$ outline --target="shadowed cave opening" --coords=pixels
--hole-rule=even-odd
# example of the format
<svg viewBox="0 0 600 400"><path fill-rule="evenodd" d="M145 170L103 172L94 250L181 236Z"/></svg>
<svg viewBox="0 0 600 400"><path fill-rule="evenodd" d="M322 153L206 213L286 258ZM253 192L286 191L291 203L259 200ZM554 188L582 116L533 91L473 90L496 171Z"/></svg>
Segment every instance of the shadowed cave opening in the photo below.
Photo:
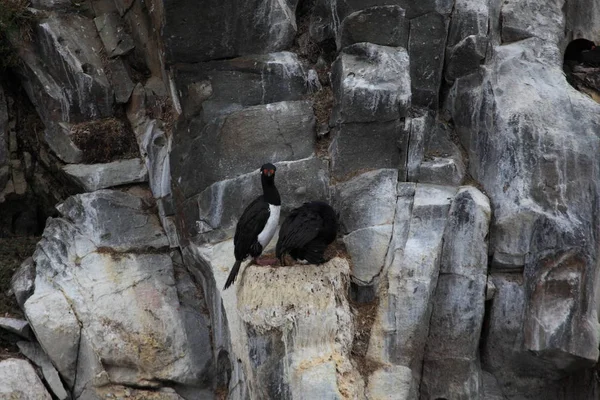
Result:
<svg viewBox="0 0 600 400"><path fill-rule="evenodd" d="M595 101L600 103L600 48L596 47L595 42L584 38L579 38L570 42L565 49L563 67L566 78L570 85L579 91L587 95Z"/></svg>

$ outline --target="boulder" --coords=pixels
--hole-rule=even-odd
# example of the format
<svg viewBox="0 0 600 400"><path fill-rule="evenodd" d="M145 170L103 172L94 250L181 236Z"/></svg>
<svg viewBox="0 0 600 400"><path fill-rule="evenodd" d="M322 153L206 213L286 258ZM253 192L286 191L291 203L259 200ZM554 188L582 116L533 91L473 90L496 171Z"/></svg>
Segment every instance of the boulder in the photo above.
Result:
<svg viewBox="0 0 600 400"><path fill-rule="evenodd" d="M471 171L474 178L480 181L494 205L494 222L492 226L490 245L494 268L522 268L529 253L533 263L549 254L544 254L548 248L543 243L556 243L556 255L567 249L595 241L592 226L574 221L588 221L594 207L594 200L600 193L598 186L598 171L589 168L593 161L600 142L596 133L600 120L600 106L571 88L566 81L560 68L551 67L560 61L557 46L533 38L498 48L494 63L487 74L477 79L484 79L478 94L471 85L476 81L460 82L454 106L463 126L470 124L471 130L464 129L461 140L468 144ZM474 109L480 110L467 119L457 109L464 107ZM532 248L534 229L541 228L536 242L543 245L537 252ZM478 137L475 131L487 126L494 127L484 135ZM591 247L584 245L584 253L595 254ZM566 111L563 106L567 103L574 106ZM580 115L591 115L581 123ZM544 226L553 228L544 231ZM517 99L528 99L525 103Z"/></svg>
<svg viewBox="0 0 600 400"><path fill-rule="evenodd" d="M403 184L398 203L408 205L410 212L410 219L405 212L398 216L396 227L400 237L392 238L391 253L389 257L389 265L384 271L377 314L372 328L368 351L368 357L379 362L405 366L412 370L413 382L411 386L413 391L418 390L432 307L442 256L443 236L449 209L457 188L423 184L417 184L411 199L411 184ZM417 396L414 391L410 396Z"/></svg>
<svg viewBox="0 0 600 400"><path fill-rule="evenodd" d="M36 279L36 291L25 303L24 310L28 320L40 344L67 384L72 387L74 383L76 374L81 327L75 313L64 294L59 291L51 290L41 277L39 270Z"/></svg>
<svg viewBox="0 0 600 400"><path fill-rule="evenodd" d="M166 197L171 194L171 174L169 158L169 154L171 147L172 135L168 136L165 131L166 127L163 121L148 117L146 94L145 88L141 84L137 84L133 92L131 100L127 111L127 115L135 135L141 154L146 166L150 188L154 197L158 199ZM176 118L175 114L168 116L171 118Z"/></svg>
<svg viewBox="0 0 600 400"><path fill-rule="evenodd" d="M383 268L391 237L392 231L392 225L377 225L356 230L343 237L344 243L353 263L352 274L352 281L362 286L368 286L374 284L373 280L380 274Z"/></svg>
<svg viewBox="0 0 600 400"><path fill-rule="evenodd" d="M405 17L405 10L397 5L384 5L371 7L356 11L345 17L341 23L337 39L337 48L340 50L355 43L366 42L386 46L407 48L409 27L409 22Z"/></svg>
<svg viewBox="0 0 600 400"><path fill-rule="evenodd" d="M418 182L424 183L441 184L460 185L464 178L466 171L462 152L458 145L451 140L453 133L447 127L442 124L436 124L426 135L424 140L423 158L418 170ZM414 146L421 145L418 138ZM417 135L420 136L421 130L417 127ZM409 143L413 143L412 135Z"/></svg>
<svg viewBox="0 0 600 400"><path fill-rule="evenodd" d="M565 20L562 7L559 3L540 3L534 0L520 1L512 0L508 0L502 3L501 13L502 23L501 33L503 42L514 42L528 38L535 37L557 43L564 35L564 28Z"/></svg>
<svg viewBox="0 0 600 400"><path fill-rule="evenodd" d="M132 193L101 190L92 193L73 196L58 207L63 217L49 220L34 257L37 267L36 290L25 306L26 314L41 344L77 396L109 383L156 389L166 380L175 384L200 386L211 362L208 322L204 315L201 296L194 299L176 284L172 259L169 255L155 250L168 244L157 218L148 208L148 202ZM137 189L142 196L148 196L148 192ZM77 330L72 335L67 335L72 327Z"/></svg>
<svg viewBox="0 0 600 400"><path fill-rule="evenodd" d="M334 130L332 143L329 148L331 160L331 171L334 178L339 181L347 180L357 174L370 170L389 168L399 169L401 176L405 175L404 168L407 151L409 135L404 128L404 124L399 120L376 123L358 123L342 124Z"/></svg>
<svg viewBox="0 0 600 400"><path fill-rule="evenodd" d="M26 360L10 358L0 362L0 397L8 399L23 400L28 400L32 399L39 400L51 400L52 398L37 375L33 367Z"/></svg>
<svg viewBox="0 0 600 400"><path fill-rule="evenodd" d="M286 101L293 101L302 100L307 91L307 78L305 70L296 54L289 52L279 52L275 53L243 56L228 60L221 60L192 64L182 64L175 67L175 83L179 91L184 114L189 117L202 113L205 119L209 120L214 116L230 112L234 105L243 106L249 106Z"/></svg>
<svg viewBox="0 0 600 400"><path fill-rule="evenodd" d="M40 21L37 28L36 52L44 62L44 67L59 86L59 91L64 93L68 101L66 105L61 105L62 113L60 121L69 122L77 122L111 116L114 97L112 89L105 74L101 60L97 49L101 49L102 45L92 21L78 14L56 14ZM44 92L56 89L52 86L45 88L45 82L41 81ZM38 109L48 108L45 103L36 104ZM30 99L38 97L30 94ZM42 80L41 76L35 80ZM44 117L47 113L41 113Z"/></svg>
<svg viewBox="0 0 600 400"><path fill-rule="evenodd" d="M367 43L358 43L345 48L332 66L332 84L335 101L330 124L357 122L387 121L396 120L407 115L411 97L411 81L409 73L409 58L405 48L383 46Z"/></svg>
<svg viewBox="0 0 600 400"><path fill-rule="evenodd" d="M486 56L488 44L488 38L480 36L470 35L457 44L450 50L445 71L445 77L448 81L452 81L459 77L475 73Z"/></svg>
<svg viewBox="0 0 600 400"><path fill-rule="evenodd" d="M118 14L112 13L108 13L99 16L94 19L94 22L100 38L109 57L123 56L130 52L135 46L132 38L126 31Z"/></svg>
<svg viewBox="0 0 600 400"><path fill-rule="evenodd" d="M481 398L482 379L478 351L485 309L484 305L487 276L487 237L491 214L489 200L478 190L472 187L461 187L453 199L443 237L443 244L440 262L440 272L432 304L432 311L423 365L423 374L420 389L422 397L429 398Z"/></svg>
<svg viewBox="0 0 600 400"><path fill-rule="evenodd" d="M83 153L75 144L72 139L71 125L63 122L51 123L44 131L44 139L54 154L62 161L66 163L80 163L83 159Z"/></svg>
<svg viewBox="0 0 600 400"><path fill-rule="evenodd" d="M398 180L398 171L393 169L382 169L364 173L348 181L336 185L334 190L335 194L335 209L339 214L340 232L349 233L359 229L380 225L391 225L394 220L396 201L396 187Z"/></svg>
<svg viewBox="0 0 600 400"><path fill-rule="evenodd" d="M412 373L410 369L402 366L392 366L374 371L369 377L367 392L367 398L370 400L388 400L392 395L398 399L410 399L410 395L416 391L412 386Z"/></svg>
<svg viewBox="0 0 600 400"><path fill-rule="evenodd" d="M438 13L432 12L410 20L410 32L408 50L410 57L410 71L412 102L414 106L426 108L437 109L439 104L439 94L442 78L442 72L444 64L444 55L446 43L448 21L446 17Z"/></svg>
<svg viewBox="0 0 600 400"><path fill-rule="evenodd" d="M20 308L23 309L25 302L34 291L34 284L36 273L35 266L32 258L28 257L25 261L22 262L20 266L11 278L11 289Z"/></svg>
<svg viewBox="0 0 600 400"><path fill-rule="evenodd" d="M13 333L23 338L27 339L31 339L31 334L29 324L27 321L19 319L12 318L0 317L0 329Z"/></svg>
<svg viewBox="0 0 600 400"><path fill-rule="evenodd" d="M151 210L151 201L129 193L110 190L99 190L94 192L72 196L56 208L71 223L76 225L81 233L97 247L107 247L117 251L127 251L153 248L157 249L168 246L168 242L157 216ZM57 225L49 223L47 227Z"/></svg>
<svg viewBox="0 0 600 400"><path fill-rule="evenodd" d="M172 177L185 197L199 193L213 183L255 170L267 161L272 162L299 160L310 156L313 152L316 136L314 132L314 117L312 104L308 101L274 103L249 107L215 119L206 123L200 119L193 119L187 127L179 129L175 135L171 155Z"/></svg>
<svg viewBox="0 0 600 400"><path fill-rule="evenodd" d="M106 70L107 76L114 91L116 104L124 104L128 102L135 86L125 64L121 58L115 58L107 61Z"/></svg>
<svg viewBox="0 0 600 400"><path fill-rule="evenodd" d="M62 170L84 190L90 192L111 187L136 183L147 182L148 176L145 164L138 158L135 159L121 160L103 164L72 164L64 166Z"/></svg>
<svg viewBox="0 0 600 400"><path fill-rule="evenodd" d="M274 52L288 48L292 43L297 31L295 11L298 0L288 0L277 2L270 2L263 0L252 0L240 4L230 1L218 1L212 0L208 3L198 3L194 1L180 2L169 2L164 5L165 20L162 35L165 45L167 63L191 63L215 59L229 58L241 55Z"/></svg>
<svg viewBox="0 0 600 400"><path fill-rule="evenodd" d="M407 0L374 0L365 3L363 0L348 0L343 2L339 2L335 0L317 0L314 5L311 15L309 29L311 37L317 42L321 42L327 39L334 38L338 36L340 28L345 18L356 12L378 6L395 6L405 10L405 18L412 20L423 15L433 13L438 13L444 16L448 16L452 10L454 2L450 0L426 0L418 2Z"/></svg>
<svg viewBox="0 0 600 400"><path fill-rule="evenodd" d="M21 341L17 343L20 352L24 355L36 365L41 368L44 380L54 395L60 400L64 400L70 398L70 396L65 389L57 371L53 365L49 357L45 354L43 350L37 343Z"/></svg>

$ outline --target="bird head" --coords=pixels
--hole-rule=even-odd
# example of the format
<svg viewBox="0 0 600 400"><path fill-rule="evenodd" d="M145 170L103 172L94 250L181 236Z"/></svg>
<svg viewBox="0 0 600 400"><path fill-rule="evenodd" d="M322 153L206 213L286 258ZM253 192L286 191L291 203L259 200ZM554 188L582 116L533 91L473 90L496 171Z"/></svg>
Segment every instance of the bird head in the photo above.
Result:
<svg viewBox="0 0 600 400"><path fill-rule="evenodd" d="M264 176L270 178L274 177L276 171L276 167L272 164L271 163L267 163L263 165L262 164L260 171L262 176Z"/></svg>

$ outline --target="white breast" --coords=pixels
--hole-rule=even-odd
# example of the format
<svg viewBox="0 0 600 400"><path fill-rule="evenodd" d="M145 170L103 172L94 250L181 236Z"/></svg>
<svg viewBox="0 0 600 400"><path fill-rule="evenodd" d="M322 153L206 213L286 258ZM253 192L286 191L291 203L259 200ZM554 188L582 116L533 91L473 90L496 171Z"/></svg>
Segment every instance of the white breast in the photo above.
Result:
<svg viewBox="0 0 600 400"><path fill-rule="evenodd" d="M273 237L278 226L279 219L280 215L280 206L276 206L270 204L269 207L270 214L267 222L265 226L261 232L258 236L258 241L264 249L269 243Z"/></svg>

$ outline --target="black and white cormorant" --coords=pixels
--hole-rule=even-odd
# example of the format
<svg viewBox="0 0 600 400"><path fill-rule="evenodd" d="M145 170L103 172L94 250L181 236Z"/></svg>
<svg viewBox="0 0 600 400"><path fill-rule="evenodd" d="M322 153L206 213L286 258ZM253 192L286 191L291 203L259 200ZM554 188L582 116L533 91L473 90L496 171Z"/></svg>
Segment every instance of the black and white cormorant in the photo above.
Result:
<svg viewBox="0 0 600 400"><path fill-rule="evenodd" d="M338 226L336 214L333 208L327 203L320 201L313 201L302 204L302 206L292 210L290 214L285 220L280 228L279 237L276 247L276 256L283 266L285 254L288 254L296 260L304 260L311 264L320 264L326 261L324 257L324 252L328 245L336 239Z"/></svg>
<svg viewBox="0 0 600 400"><path fill-rule="evenodd" d="M249 256L256 260L271 240L274 235L279 223L280 210L281 202L279 193L274 182L276 168L272 163L267 163L262 166L260 170L263 193L247 206L240 218L237 224L234 239L234 252L236 261L232 268L224 286L224 290L233 284L239 271L242 262Z"/></svg>

